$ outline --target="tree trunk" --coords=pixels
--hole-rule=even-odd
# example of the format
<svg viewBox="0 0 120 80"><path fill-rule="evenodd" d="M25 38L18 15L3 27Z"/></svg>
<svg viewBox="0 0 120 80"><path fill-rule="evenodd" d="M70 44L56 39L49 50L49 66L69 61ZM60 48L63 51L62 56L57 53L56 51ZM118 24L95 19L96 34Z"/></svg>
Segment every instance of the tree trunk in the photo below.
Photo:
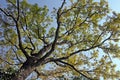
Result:
<svg viewBox="0 0 120 80"><path fill-rule="evenodd" d="M34 70L36 68L28 65L24 66L24 64L19 71L15 74L14 75L12 78L12 80L25 80Z"/></svg>

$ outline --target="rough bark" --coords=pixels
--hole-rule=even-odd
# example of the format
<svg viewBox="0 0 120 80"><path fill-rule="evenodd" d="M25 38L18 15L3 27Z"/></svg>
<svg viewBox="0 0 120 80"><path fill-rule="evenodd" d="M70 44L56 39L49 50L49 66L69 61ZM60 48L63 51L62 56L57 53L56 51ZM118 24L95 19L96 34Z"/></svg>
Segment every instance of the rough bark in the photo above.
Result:
<svg viewBox="0 0 120 80"><path fill-rule="evenodd" d="M18 72L17 72L13 75L12 80L24 80L34 71L35 67L28 64L27 66L27 64L23 64L23 65Z"/></svg>

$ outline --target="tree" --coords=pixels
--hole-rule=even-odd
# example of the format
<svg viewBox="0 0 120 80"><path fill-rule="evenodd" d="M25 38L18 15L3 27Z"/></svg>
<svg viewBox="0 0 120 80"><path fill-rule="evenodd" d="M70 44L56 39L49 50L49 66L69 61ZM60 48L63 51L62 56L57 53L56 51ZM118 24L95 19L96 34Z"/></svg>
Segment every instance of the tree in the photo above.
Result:
<svg viewBox="0 0 120 80"><path fill-rule="evenodd" d="M0 45L1 53L2 53L0 57L1 69L7 70L10 68L15 72L11 74L11 80L24 80L33 72L37 74L37 77L40 77L42 79L52 78L56 78L65 74L70 74L74 76L83 76L91 80L97 80L101 78L107 79L115 79L120 78L120 72L117 70L115 70L116 65L113 63L113 59L120 59L120 48L119 44L120 28L120 13L115 13L110 15L110 10L107 1L101 0L97 2L93 0L72 0L66 1L68 0L62 0L61 4L59 8L54 8L50 16L47 6L39 7L38 4L31 4L26 1L28 0L6 0L7 6L3 7L0 7ZM46 69L46 67L50 69ZM70 3L68 4L65 3Z"/></svg>

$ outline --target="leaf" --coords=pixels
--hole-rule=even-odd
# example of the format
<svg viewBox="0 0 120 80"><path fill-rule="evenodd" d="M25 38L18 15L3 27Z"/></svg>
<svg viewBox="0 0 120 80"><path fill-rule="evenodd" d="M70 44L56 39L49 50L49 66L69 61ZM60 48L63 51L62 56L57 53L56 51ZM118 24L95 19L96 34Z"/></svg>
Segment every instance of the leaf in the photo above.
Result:
<svg viewBox="0 0 120 80"><path fill-rule="evenodd" d="M70 0L68 1L62 0L63 2L60 1L59 7L52 9L48 10L48 5L42 6L37 3L30 3L29 0L20 0L19 7L19 11L17 5L16 0L11 0L11 2L7 0L6 4L9 4L4 7L0 8L0 18L2 22L0 25L0 50L2 54L0 54L2 59L6 59L9 62L14 63L18 63L18 60L16 60L16 55L13 53L16 53L20 59L25 59L25 61L19 65L11 65L8 63L1 61L3 67L3 70L14 71L11 67L15 68L15 70L20 71L17 75L16 80L20 76L29 77L22 74L25 72L30 72L27 74L31 74L32 70L35 68L39 69L40 79L49 80L59 79L60 76L65 79L64 77L69 77L73 76L73 80L75 76L79 79L84 78L91 78L97 80L102 78L107 80L119 79L120 77L118 73L119 71L114 68L118 67L109 59L116 59L114 58L120 59L120 48L119 43L114 39L118 39L120 34L119 29L120 31L120 14L115 12L111 15L107 12L111 12L109 8L106 0L94 1L96 0ZM31 55L31 53L38 53L43 55L39 59ZM29 55L29 57L25 58L25 53ZM82 77L79 71L84 74ZM32 76L36 75L34 72ZM22 71L19 69L25 69ZM66 63L62 63L62 61L65 62ZM18 13L19 12L19 16Z"/></svg>
<svg viewBox="0 0 120 80"><path fill-rule="evenodd" d="M92 54L94 58L97 58L98 56L98 52L96 51L94 51L93 54Z"/></svg>

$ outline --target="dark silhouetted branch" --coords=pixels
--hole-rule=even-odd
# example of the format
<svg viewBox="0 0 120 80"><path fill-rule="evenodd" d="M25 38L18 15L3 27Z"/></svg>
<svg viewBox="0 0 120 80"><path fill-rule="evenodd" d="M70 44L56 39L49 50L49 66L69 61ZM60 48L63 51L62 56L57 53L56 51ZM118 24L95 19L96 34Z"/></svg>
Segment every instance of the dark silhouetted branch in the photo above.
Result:
<svg viewBox="0 0 120 80"><path fill-rule="evenodd" d="M72 65L68 63L63 61L58 61L60 62L66 65L67 65L77 72L81 75L85 77L90 80L95 80L87 76L78 70Z"/></svg>
<svg viewBox="0 0 120 80"><path fill-rule="evenodd" d="M74 52L70 53L70 55L59 58L52 60L54 61L65 60L74 55L78 53L83 51L87 51L95 48L100 46L106 42L106 41L110 40L110 39L112 35L112 32L111 35L100 43L100 44L90 47L86 49L81 49Z"/></svg>
<svg viewBox="0 0 120 80"><path fill-rule="evenodd" d="M38 60L38 63L35 64L37 65L46 58L51 55L55 48L55 46L57 42L57 40L59 36L60 22L61 24L60 19L61 15L60 17L61 13L61 9L62 9L64 5L66 0L63 0L61 7L58 9L57 14L57 28L55 32L55 37L51 47L50 51L44 55L41 59Z"/></svg>

